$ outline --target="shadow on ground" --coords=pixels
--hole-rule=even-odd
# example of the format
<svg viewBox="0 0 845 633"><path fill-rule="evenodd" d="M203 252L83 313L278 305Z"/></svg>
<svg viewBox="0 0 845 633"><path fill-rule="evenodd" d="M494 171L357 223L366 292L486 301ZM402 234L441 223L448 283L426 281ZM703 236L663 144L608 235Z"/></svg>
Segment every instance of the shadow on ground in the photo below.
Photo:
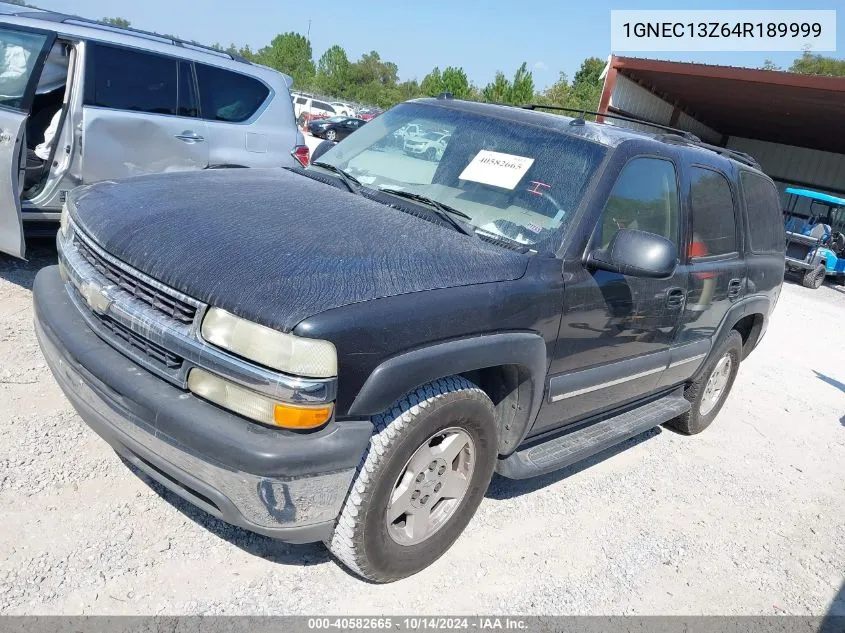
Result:
<svg viewBox="0 0 845 633"><path fill-rule="evenodd" d="M57 264L57 254L54 238L28 238L27 243L27 260L22 260L0 253L0 278L26 289L31 290L35 276L40 269L46 266Z"/></svg>
<svg viewBox="0 0 845 633"><path fill-rule="evenodd" d="M827 384L830 385L844 393L845 393L845 384L837 380L819 372L815 370L813 370L817 378L818 378Z"/></svg>
<svg viewBox="0 0 845 633"><path fill-rule="evenodd" d="M555 472L525 480L511 480L495 474L486 494L488 498L499 500L509 499L532 493L581 472L622 452L657 436L663 432L659 426L637 436L612 447L578 463Z"/></svg>

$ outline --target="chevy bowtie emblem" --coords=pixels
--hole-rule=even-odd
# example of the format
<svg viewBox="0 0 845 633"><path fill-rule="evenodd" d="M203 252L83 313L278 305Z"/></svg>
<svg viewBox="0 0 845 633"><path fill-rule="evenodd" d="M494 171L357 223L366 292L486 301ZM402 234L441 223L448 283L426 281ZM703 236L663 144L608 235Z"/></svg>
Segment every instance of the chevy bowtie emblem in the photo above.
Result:
<svg viewBox="0 0 845 633"><path fill-rule="evenodd" d="M108 294L107 290L91 282L85 282L80 289L80 293L86 302L93 311L99 314L105 314L108 310L113 300Z"/></svg>

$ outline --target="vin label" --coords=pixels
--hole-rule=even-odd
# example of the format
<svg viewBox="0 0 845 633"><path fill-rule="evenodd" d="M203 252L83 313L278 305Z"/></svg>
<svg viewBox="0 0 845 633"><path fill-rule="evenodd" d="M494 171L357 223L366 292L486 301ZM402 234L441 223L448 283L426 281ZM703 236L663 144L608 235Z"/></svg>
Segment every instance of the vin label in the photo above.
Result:
<svg viewBox="0 0 845 633"><path fill-rule="evenodd" d="M827 52L836 51L836 10L611 10L611 48L613 52L640 52L733 51L795 51Z"/></svg>

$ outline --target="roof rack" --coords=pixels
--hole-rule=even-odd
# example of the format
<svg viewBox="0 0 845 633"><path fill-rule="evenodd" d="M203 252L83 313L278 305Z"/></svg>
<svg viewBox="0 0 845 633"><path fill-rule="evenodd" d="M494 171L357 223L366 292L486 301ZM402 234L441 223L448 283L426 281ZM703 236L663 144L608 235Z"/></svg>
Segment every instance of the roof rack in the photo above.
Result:
<svg viewBox="0 0 845 633"><path fill-rule="evenodd" d="M689 141L700 143L701 139L695 135L687 131L660 124L654 123L645 119L611 113L604 113L555 105L551 105L531 103L520 107L531 110L542 109L570 112L580 114L582 119L586 114L621 120L635 123L659 129L679 136Z"/></svg>
<svg viewBox="0 0 845 633"><path fill-rule="evenodd" d="M61 23L83 26L118 33L125 33L182 47L210 53L236 61L249 64L250 62L243 57L209 46L170 36L134 28L118 26L86 18L50 12L37 13L31 12L16 14L21 16Z"/></svg>
<svg viewBox="0 0 845 633"><path fill-rule="evenodd" d="M525 104L523 108L532 110L540 108L578 113L582 115L588 114L637 123L643 125L649 126L669 132L655 138L664 142L671 143L689 145L709 150L751 167L761 169L759 162L752 156L744 152L723 147L704 142L696 135L687 131L659 124L643 119L611 113L602 113L554 105L534 104Z"/></svg>
<svg viewBox="0 0 845 633"><path fill-rule="evenodd" d="M672 134L667 134L659 137L659 140L668 143L696 146L719 154L751 167L762 169L759 163L754 157L747 153L732 149L711 144L700 140L694 141Z"/></svg>

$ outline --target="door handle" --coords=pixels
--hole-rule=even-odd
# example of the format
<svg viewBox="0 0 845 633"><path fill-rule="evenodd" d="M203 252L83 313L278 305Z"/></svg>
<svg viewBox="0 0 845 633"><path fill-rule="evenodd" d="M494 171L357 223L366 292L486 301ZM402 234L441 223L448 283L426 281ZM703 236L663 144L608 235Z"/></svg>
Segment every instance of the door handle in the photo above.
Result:
<svg viewBox="0 0 845 633"><path fill-rule="evenodd" d="M187 143L193 143L200 142L204 141L204 137L201 136L192 131L185 131L180 134L175 135L174 137Z"/></svg>
<svg viewBox="0 0 845 633"><path fill-rule="evenodd" d="M742 283L740 279L735 279L730 280L728 284L728 297L731 299L735 299L739 296L742 287Z"/></svg>
<svg viewBox="0 0 845 633"><path fill-rule="evenodd" d="M666 301L667 307L674 309L675 308L680 308L684 304L686 292L681 288L670 288L666 293Z"/></svg>

